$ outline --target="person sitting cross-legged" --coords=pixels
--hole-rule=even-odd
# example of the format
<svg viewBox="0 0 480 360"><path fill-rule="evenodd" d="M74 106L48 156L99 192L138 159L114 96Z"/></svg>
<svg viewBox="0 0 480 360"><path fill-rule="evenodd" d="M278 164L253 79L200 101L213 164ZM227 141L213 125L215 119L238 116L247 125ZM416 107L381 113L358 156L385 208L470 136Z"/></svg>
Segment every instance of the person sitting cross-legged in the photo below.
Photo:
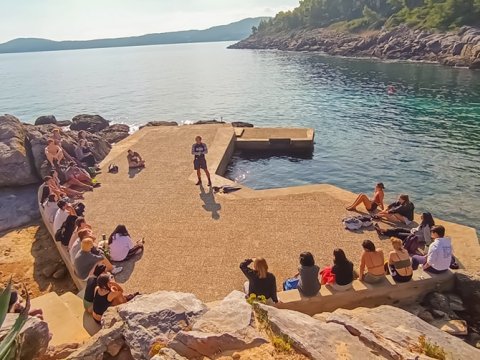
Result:
<svg viewBox="0 0 480 360"><path fill-rule="evenodd" d="M106 270L112 274L116 274L122 271L124 269L121 267L114 267L110 262L104 255L97 253L91 252L94 247L94 242L92 238L87 237L82 240L80 250L75 256L74 261L74 265L75 273L80 279L85 280L92 274L96 266L102 264L106 266Z"/></svg>
<svg viewBox="0 0 480 360"><path fill-rule="evenodd" d="M427 255L414 255L412 258L412 266L415 271L421 264L425 271L437 274L445 272L449 269L452 261L453 251L451 239L445 236L445 229L442 225L437 225L432 227L431 233L433 241L431 245L429 246Z"/></svg>
<svg viewBox="0 0 480 360"><path fill-rule="evenodd" d="M144 250L143 240L138 241L134 243L129 234L125 226L126 225L118 225L115 229L110 236L108 240L108 244L110 251L110 260L118 262L125 261L129 259L135 255L140 253Z"/></svg>
<svg viewBox="0 0 480 360"><path fill-rule="evenodd" d="M143 168L145 167L145 161L138 152L135 152L131 150L128 150L127 155L127 157L128 165L130 169Z"/></svg>

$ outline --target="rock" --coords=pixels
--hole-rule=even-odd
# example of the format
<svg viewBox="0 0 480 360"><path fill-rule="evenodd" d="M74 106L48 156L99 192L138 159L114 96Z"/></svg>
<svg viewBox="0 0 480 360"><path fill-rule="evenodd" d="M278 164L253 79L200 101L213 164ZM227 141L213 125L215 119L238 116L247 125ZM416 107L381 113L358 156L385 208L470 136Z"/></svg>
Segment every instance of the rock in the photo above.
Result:
<svg viewBox="0 0 480 360"><path fill-rule="evenodd" d="M40 218L37 196L38 190L38 184L16 187L0 188L0 232L19 227L32 222Z"/></svg>
<svg viewBox="0 0 480 360"><path fill-rule="evenodd" d="M480 69L480 59L477 59L473 61L469 67L469 69L476 70Z"/></svg>
<svg viewBox="0 0 480 360"><path fill-rule="evenodd" d="M48 264L43 267L42 272L42 273L46 278L50 278L56 271L58 267L58 264L54 263L55 264Z"/></svg>
<svg viewBox="0 0 480 360"><path fill-rule="evenodd" d="M100 136L109 143L111 144L116 143L120 141L129 136L129 133L130 129L128 125L122 124L114 124L103 130L98 134Z"/></svg>
<svg viewBox="0 0 480 360"><path fill-rule="evenodd" d="M225 122L223 121L219 121L215 119L211 120L203 120L195 122L193 125L198 125L215 124L225 124Z"/></svg>
<svg viewBox="0 0 480 360"><path fill-rule="evenodd" d="M162 348L159 353L150 359L151 360L186 360L188 359L182 356L177 353L172 349L166 348Z"/></svg>
<svg viewBox="0 0 480 360"><path fill-rule="evenodd" d="M417 316L421 319L427 322L427 323L431 323L434 319L432 313L427 310L420 312Z"/></svg>
<svg viewBox="0 0 480 360"><path fill-rule="evenodd" d="M117 356L125 344L123 337L122 337L112 341L109 345L108 343L106 352L113 357Z"/></svg>
<svg viewBox="0 0 480 360"><path fill-rule="evenodd" d="M448 317L447 313L444 312L439 310L433 309L432 308L431 312L433 316L435 319L444 318Z"/></svg>
<svg viewBox="0 0 480 360"><path fill-rule="evenodd" d="M233 122L231 123L233 127L246 127L250 128L254 127L254 125L250 123L244 122Z"/></svg>
<svg viewBox="0 0 480 360"><path fill-rule="evenodd" d="M207 312L194 323L191 331L180 331L168 345L178 353L189 358L196 357L200 355L210 357L222 351L235 350L242 350L251 347L260 345L268 341L252 327L254 318L251 306L246 302L244 293L237 291L233 291L216 306Z"/></svg>
<svg viewBox="0 0 480 360"><path fill-rule="evenodd" d="M48 325L47 323L35 317L29 317L29 318L22 329L20 335L22 338L22 345L18 359L32 359L43 356L46 353L50 339L50 335ZM17 314L8 313L0 329L0 340L4 339L8 332L14 324L18 316Z"/></svg>
<svg viewBox="0 0 480 360"><path fill-rule="evenodd" d="M466 309L463 304L463 302L459 295L453 294L449 294L447 295L449 302L449 303L451 310L456 311L465 311Z"/></svg>
<svg viewBox="0 0 480 360"><path fill-rule="evenodd" d="M479 348L480 350L480 334L474 332L470 332L466 340L467 342L468 343L474 347Z"/></svg>
<svg viewBox="0 0 480 360"><path fill-rule="evenodd" d="M67 344L63 344L56 346L49 346L46 353L39 359L37 360L58 360L65 359L78 349L80 345L79 343L65 343Z"/></svg>
<svg viewBox="0 0 480 360"><path fill-rule="evenodd" d="M439 310L444 312L446 313L450 313L451 311L450 304L449 300L446 295L437 292L433 292L429 294L428 294L422 302L426 304L433 309Z"/></svg>
<svg viewBox="0 0 480 360"><path fill-rule="evenodd" d="M451 335L460 336L464 336L468 334L468 326L465 320L437 320L432 323L432 324L441 330Z"/></svg>
<svg viewBox="0 0 480 360"><path fill-rule="evenodd" d="M321 314L320 318L324 318L327 323L343 324L352 335L356 336L368 347L387 358L400 359L398 358L412 359L418 357L420 336L424 336L429 344L436 344L442 348L446 354L455 354L454 358L459 359L479 358L480 351L470 346L459 339L452 336L421 320L415 316L403 310L390 306L384 305L372 309L362 308L351 310L339 309L329 314Z"/></svg>
<svg viewBox="0 0 480 360"><path fill-rule="evenodd" d="M355 358L358 354L362 354L362 359L378 359L375 353L364 346L357 336L351 336L344 326L333 323L327 323L294 311L277 309L266 305L260 305L261 310L265 311L268 321L274 332L290 340L294 348L308 357L314 359L322 359Z"/></svg>
<svg viewBox="0 0 480 360"><path fill-rule="evenodd" d="M76 130L78 131L83 130L87 131L91 133L95 133L101 131L109 126L109 122L99 115L95 115L81 114L76 116L72 118L72 125L70 126L71 130Z"/></svg>
<svg viewBox="0 0 480 360"><path fill-rule="evenodd" d="M62 266L53 273L52 277L55 279L61 279L65 277L67 273L67 270L65 266Z"/></svg>
<svg viewBox="0 0 480 360"><path fill-rule="evenodd" d="M140 125L140 129L151 126L178 126L178 123L176 122L170 121L172 122L164 121L151 121L141 126Z"/></svg>
<svg viewBox="0 0 480 360"><path fill-rule="evenodd" d="M166 343L171 339L180 331L191 327L195 320L206 312L207 307L192 294L162 291L151 294L137 297L132 301L122 305L118 306L118 314L125 323L125 329L123 333L126 343L130 349L132 354L135 359L146 359L152 344L156 341L162 340Z"/></svg>
<svg viewBox="0 0 480 360"><path fill-rule="evenodd" d="M461 55L463 48L465 44L463 43L456 43L452 48L452 55L455 56Z"/></svg>
<svg viewBox="0 0 480 360"><path fill-rule="evenodd" d="M48 115L46 116L41 116L36 119L34 124L36 125L55 124L57 123L57 121L54 115Z"/></svg>
<svg viewBox="0 0 480 360"><path fill-rule="evenodd" d="M16 117L9 115L0 116L0 187L29 185L38 182L38 178L35 171L33 164L28 154L29 152L28 143L26 143L26 132L21 122Z"/></svg>
<svg viewBox="0 0 480 360"><path fill-rule="evenodd" d="M110 328L101 330L96 334L94 335L83 344L73 353L66 359L71 360L102 360L104 357L104 353L108 351L108 346L122 338L122 334L124 329L124 325L122 322L118 322Z"/></svg>
<svg viewBox="0 0 480 360"><path fill-rule="evenodd" d="M459 295L468 311L475 321L480 321L480 276L476 274L473 274L463 270L459 270L455 272L455 292Z"/></svg>
<svg viewBox="0 0 480 360"><path fill-rule="evenodd" d="M57 121L56 124L57 126L62 127L67 127L72 125L72 121L70 120L63 120L61 121Z"/></svg>

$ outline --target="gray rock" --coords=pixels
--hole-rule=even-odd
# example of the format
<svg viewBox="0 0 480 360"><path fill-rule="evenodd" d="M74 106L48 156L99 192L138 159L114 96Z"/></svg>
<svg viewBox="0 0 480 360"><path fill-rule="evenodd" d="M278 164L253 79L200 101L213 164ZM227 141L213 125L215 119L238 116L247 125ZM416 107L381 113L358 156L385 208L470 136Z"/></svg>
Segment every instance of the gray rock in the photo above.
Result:
<svg viewBox="0 0 480 360"><path fill-rule="evenodd" d="M219 121L214 119L212 120L201 120L194 123L194 125L198 125L215 124L225 124L225 122L223 121Z"/></svg>
<svg viewBox="0 0 480 360"><path fill-rule="evenodd" d="M107 329L103 329L89 339L67 358L69 360L102 360L104 357L104 353L108 351L108 346L113 343L122 339L122 336L124 324L122 322L118 322L111 327Z"/></svg>
<svg viewBox="0 0 480 360"><path fill-rule="evenodd" d="M432 309L431 313L435 319L446 318L448 317L447 313L444 312L439 310L433 309Z"/></svg>
<svg viewBox="0 0 480 360"><path fill-rule="evenodd" d="M428 323L431 323L434 319L434 318L431 312L427 310L423 310L425 311L420 312L417 316L421 319Z"/></svg>
<svg viewBox="0 0 480 360"><path fill-rule="evenodd" d="M459 42L461 43L456 43L452 48L452 55L457 56L461 54L464 46L466 44Z"/></svg>
<svg viewBox="0 0 480 360"><path fill-rule="evenodd" d="M52 263L54 264L48 264L42 268L42 273L46 278L50 278L56 271L58 267L58 264L56 263Z"/></svg>
<svg viewBox="0 0 480 360"><path fill-rule="evenodd" d="M428 305L428 307L448 313L452 312L451 311L450 304L448 297L446 295L436 292L432 292L426 296L423 302Z"/></svg>
<svg viewBox="0 0 480 360"><path fill-rule="evenodd" d="M38 188L38 184L24 186L3 188L0 189L0 232L19 227L30 223L40 218L37 196Z"/></svg>
<svg viewBox="0 0 480 360"><path fill-rule="evenodd" d="M29 156L28 144L26 142L26 132L21 122L16 117L9 115L0 116L0 187L29 185L38 182L38 178L34 169L33 164Z"/></svg>
<svg viewBox="0 0 480 360"><path fill-rule="evenodd" d="M207 307L192 294L163 291L160 291L155 293L138 297L132 301L118 307L118 314L126 324L124 332L126 343L129 347L134 358L137 359L145 359L154 341L161 341L166 343L171 339L180 331L191 327L195 320L207 311Z"/></svg>
<svg viewBox="0 0 480 360"><path fill-rule="evenodd" d="M455 292L459 295L467 309L469 313L475 321L480 321L480 276L477 274L473 274L463 270L459 270L455 272Z"/></svg>
<svg viewBox="0 0 480 360"><path fill-rule="evenodd" d="M254 125L250 123L244 122L240 122L240 121L238 122L232 122L232 126L235 127L246 127L250 128L254 127Z"/></svg>
<svg viewBox="0 0 480 360"><path fill-rule="evenodd" d="M358 354L362 354L362 359L378 359L375 353L364 346L357 336L351 336L344 326L333 323L326 323L303 314L294 311L277 309L266 305L260 305L261 309L265 311L268 317L268 320L274 332L288 338L295 349L312 359L322 359L355 358Z"/></svg>
<svg viewBox="0 0 480 360"><path fill-rule="evenodd" d="M55 124L57 124L57 121L54 115L45 115L47 116L42 116L38 117L35 121L35 125Z"/></svg>
<svg viewBox="0 0 480 360"><path fill-rule="evenodd" d="M252 326L254 322L254 318L251 306L246 302L244 293L237 291L233 291L216 306L207 312L194 323L191 331L180 331L168 346L180 354L189 358L200 355L207 356L212 356L221 352L229 350L241 350L266 343L267 339L256 331Z"/></svg>
<svg viewBox="0 0 480 360"><path fill-rule="evenodd" d="M477 59L473 61L469 67L470 69L475 70L479 70L480 68L480 59Z"/></svg>
<svg viewBox="0 0 480 360"><path fill-rule="evenodd" d="M455 294L447 294L448 299L451 310L456 311L465 311L466 309L460 296Z"/></svg>
<svg viewBox="0 0 480 360"><path fill-rule="evenodd" d="M101 131L109 126L109 122L99 115L80 114L82 115L77 115L72 118L72 125L70 126L71 130L76 130L78 131L83 130L87 131L91 133L95 133Z"/></svg>
<svg viewBox="0 0 480 360"><path fill-rule="evenodd" d="M186 360L188 359L182 356L177 353L172 349L166 348L162 348L159 353L150 359L151 360Z"/></svg>
<svg viewBox="0 0 480 360"><path fill-rule="evenodd" d="M72 125L72 121L70 120L60 120L62 121L57 121L56 124L57 126L62 127L66 127Z"/></svg>
<svg viewBox="0 0 480 360"><path fill-rule="evenodd" d="M19 356L19 359L32 359L40 357L46 353L50 339L48 324L35 317L31 317L30 316L19 335L23 338L22 345ZM12 314L8 313L0 329L0 340L3 339L14 324L18 316L17 314Z"/></svg>
<svg viewBox="0 0 480 360"><path fill-rule="evenodd" d="M100 136L109 143L112 144L116 143L124 139L129 136L129 133L130 129L128 125L122 124L114 124L101 131L98 135Z"/></svg>
<svg viewBox="0 0 480 360"><path fill-rule="evenodd" d="M139 127L141 129L145 127L156 126L178 126L178 123L173 121L151 121Z"/></svg>
<svg viewBox="0 0 480 360"><path fill-rule="evenodd" d="M65 277L67 273L67 270L65 266L62 266L53 273L52 276L55 279L61 279Z"/></svg>
<svg viewBox="0 0 480 360"><path fill-rule="evenodd" d="M80 345L79 343L65 343L67 344L63 344L55 346L49 346L47 351L42 359L49 360L58 360L65 359L78 349Z"/></svg>

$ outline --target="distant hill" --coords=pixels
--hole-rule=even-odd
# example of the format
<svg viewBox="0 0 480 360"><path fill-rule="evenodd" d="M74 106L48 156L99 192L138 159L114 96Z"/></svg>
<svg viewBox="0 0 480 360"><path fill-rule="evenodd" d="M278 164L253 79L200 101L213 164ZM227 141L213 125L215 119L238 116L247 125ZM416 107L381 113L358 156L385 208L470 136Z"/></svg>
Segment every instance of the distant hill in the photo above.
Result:
<svg viewBox="0 0 480 360"><path fill-rule="evenodd" d="M0 45L0 53L36 52L41 51L52 51L82 49L135 46L165 44L204 42L229 41L241 40L249 36L252 32L252 27L257 27L262 20L264 21L268 19L264 17L259 17L255 18L248 18L226 25L217 26L204 30L193 30L173 32L148 34L139 36L116 38L79 41L56 41L38 38L20 38L9 41Z"/></svg>

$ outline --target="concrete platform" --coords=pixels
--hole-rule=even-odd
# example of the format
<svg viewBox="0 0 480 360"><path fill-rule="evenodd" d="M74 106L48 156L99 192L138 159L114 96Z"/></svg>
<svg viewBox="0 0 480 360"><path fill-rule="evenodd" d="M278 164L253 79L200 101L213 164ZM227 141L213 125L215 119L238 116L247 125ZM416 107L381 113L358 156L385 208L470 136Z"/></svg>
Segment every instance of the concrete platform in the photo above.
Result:
<svg viewBox="0 0 480 360"><path fill-rule="evenodd" d="M355 196L350 192L325 184L256 191L241 185L242 190L228 195L214 194L207 188L194 185L195 177L190 149L196 135L201 135L209 146L208 163L211 172L216 174L213 178L214 186L238 184L222 177L235 147L239 130L229 126L197 125L192 126L145 128L116 145L102 164L104 170L111 162L121 167L118 174L103 173L98 177L102 187L85 195L87 221L92 224L98 237L103 233L110 234L117 224L125 224L134 239L146 238L145 253L124 264L124 271L116 276L128 291L153 292L159 290L173 290L193 293L206 302L220 299L234 289L241 289L245 279L238 265L244 258L262 256L267 259L271 272L276 275L279 290L283 280L295 274L298 266L298 255L304 251L312 251L320 267L331 265L333 248L342 247L357 268L362 251L361 242L368 237L388 254L391 243L379 239L372 228L357 232L345 231L340 220L349 214L344 208ZM477 269L480 258L478 240L474 229L438 220L447 227L447 234L453 238L455 253L464 267ZM130 148L139 152L147 160L147 168L139 172L128 172L125 152ZM397 194L387 194L389 200Z"/></svg>

